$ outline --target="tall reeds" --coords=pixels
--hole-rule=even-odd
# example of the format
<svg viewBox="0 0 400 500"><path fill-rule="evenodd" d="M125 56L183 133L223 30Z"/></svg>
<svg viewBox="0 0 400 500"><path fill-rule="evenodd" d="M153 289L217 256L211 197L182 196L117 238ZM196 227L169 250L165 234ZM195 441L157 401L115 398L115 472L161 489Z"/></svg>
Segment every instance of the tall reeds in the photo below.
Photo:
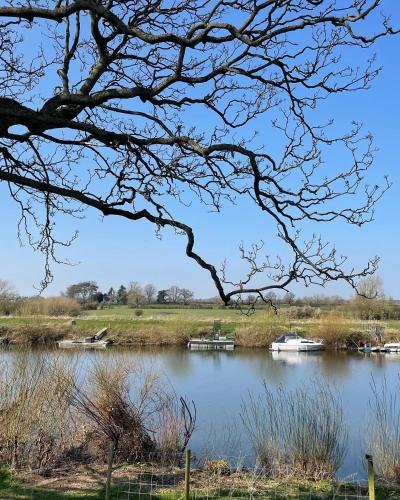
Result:
<svg viewBox="0 0 400 500"><path fill-rule="evenodd" d="M67 367L54 359L51 363L46 355L40 355L33 357L26 353L21 352L15 356L11 364L3 362L0 369L0 461L13 467L27 466L40 469L45 467L56 460L71 447L71 428L72 422L69 416L69 405L65 395L67 389L64 382L66 378L63 374ZM58 377L53 377L56 370Z"/></svg>
<svg viewBox="0 0 400 500"><path fill-rule="evenodd" d="M370 399L370 417L368 426L366 430L367 441L366 446L368 451L373 457L377 473L382 478L390 482L400 483L400 379L399 375L397 383L391 391L389 388L386 379L379 387L373 378L371 383L372 395Z"/></svg>
<svg viewBox="0 0 400 500"><path fill-rule="evenodd" d="M262 395L256 397L250 394L248 399L242 403L241 419L249 438L258 462L267 474L272 477L290 475L311 479L333 478L344 458L347 447L347 436L340 399L328 385L315 384L307 389L300 388L290 391L282 387L275 391L271 390L264 382Z"/></svg>
<svg viewBox="0 0 400 500"><path fill-rule="evenodd" d="M14 356L12 362L3 363L0 368L0 463L16 468L25 467L42 470L69 460L81 460L105 462L108 458L110 442L113 446L112 462L137 462L148 458L157 459L170 455L176 462L187 445L194 428L195 414L184 399L178 397L163 376L121 360L109 359L105 365L95 360L84 367L75 363L45 355L20 352Z"/></svg>

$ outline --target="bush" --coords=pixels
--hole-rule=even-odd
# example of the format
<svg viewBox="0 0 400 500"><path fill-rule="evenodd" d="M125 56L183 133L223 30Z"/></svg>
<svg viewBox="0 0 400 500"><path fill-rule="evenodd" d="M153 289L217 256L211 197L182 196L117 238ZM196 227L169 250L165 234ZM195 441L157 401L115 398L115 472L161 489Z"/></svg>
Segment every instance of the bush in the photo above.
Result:
<svg viewBox="0 0 400 500"><path fill-rule="evenodd" d="M21 316L36 316L40 315L51 316L77 316L80 312L81 309L79 304L73 299L61 296L59 297L46 297L48 298L39 297L31 298L18 301L17 314Z"/></svg>
<svg viewBox="0 0 400 500"><path fill-rule="evenodd" d="M237 344L241 346L264 347L269 345L288 328L287 317L280 313L276 313L270 310L266 310L257 320L245 325L236 327L235 331Z"/></svg>
<svg viewBox="0 0 400 500"><path fill-rule="evenodd" d="M172 387L151 372L135 367L118 359L109 359L106 366L95 361L85 368L86 372L85 381L79 377L81 367L76 364L69 365L62 358L53 360L42 354L32 357L30 353L22 352L16 354L12 364L4 363L0 368L0 463L16 468L23 467L46 470L58 463L71 459L82 459L106 462L110 442L117 443L115 461L162 460L178 463L194 429L195 411L191 412L185 400L177 397Z"/></svg>
<svg viewBox="0 0 400 500"><path fill-rule="evenodd" d="M315 336L323 340L326 346L338 348L343 347L347 343L346 341L350 334L350 323L345 317L337 313L331 312L322 317L319 321Z"/></svg>
<svg viewBox="0 0 400 500"><path fill-rule="evenodd" d="M347 433L344 426L343 413L340 401L327 386L319 385L289 392L281 387L275 393L264 384L264 393L256 399L251 395L242 405L241 419L248 434L257 459L266 474L272 477L291 475L300 478L306 478L315 480L333 478L344 458L347 445Z"/></svg>
<svg viewBox="0 0 400 500"><path fill-rule="evenodd" d="M139 317L143 315L143 310L139 310L141 309L137 310L136 310L134 314L135 314L135 316Z"/></svg>
<svg viewBox="0 0 400 500"><path fill-rule="evenodd" d="M321 311L310 306L306 306L300 307L291 306L287 311L286 313L288 318L291 319L304 319L313 318L319 315Z"/></svg>

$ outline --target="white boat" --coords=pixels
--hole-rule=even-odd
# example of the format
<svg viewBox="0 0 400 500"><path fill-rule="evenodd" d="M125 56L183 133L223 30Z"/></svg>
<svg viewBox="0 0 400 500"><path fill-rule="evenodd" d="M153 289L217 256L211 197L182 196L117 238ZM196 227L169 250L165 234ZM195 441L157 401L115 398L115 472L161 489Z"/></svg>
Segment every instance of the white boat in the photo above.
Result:
<svg viewBox="0 0 400 500"><path fill-rule="evenodd" d="M325 348L322 342L315 341L306 339L299 336L296 334L288 333L282 335L270 345L273 351L316 351Z"/></svg>
<svg viewBox="0 0 400 500"><path fill-rule="evenodd" d="M384 344L384 348L385 348L387 352L400 352L400 342L396 342L392 343L388 343Z"/></svg>

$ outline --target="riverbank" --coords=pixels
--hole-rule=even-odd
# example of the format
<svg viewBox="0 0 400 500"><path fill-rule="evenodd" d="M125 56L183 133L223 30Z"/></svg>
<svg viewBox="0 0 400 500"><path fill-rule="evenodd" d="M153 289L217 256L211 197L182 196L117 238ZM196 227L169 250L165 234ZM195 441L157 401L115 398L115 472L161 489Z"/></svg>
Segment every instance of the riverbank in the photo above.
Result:
<svg viewBox="0 0 400 500"><path fill-rule="evenodd" d="M370 341L370 333L371 323L348 319L334 315L321 318L290 320L282 312L276 315L270 312L258 311L253 316L245 316L233 310L161 309L144 309L139 316L136 310L127 308L84 312L79 318L59 318L40 316L32 316L0 317L0 336L9 338L11 342L24 345L51 344L63 339L78 338L94 334L105 327L109 328L107 338L117 345L185 345L191 336L212 335L216 321L222 333L235 334L237 347L266 347L282 332L293 331L310 338L322 338L327 346L337 348L354 347L359 343ZM385 336L387 341L400 339L400 321L379 322L386 327Z"/></svg>
<svg viewBox="0 0 400 500"><path fill-rule="evenodd" d="M360 485L346 482L297 480L290 477L277 480L267 479L247 471L232 471L224 473L215 473L205 470L196 470L191 473L190 489L191 495L199 499L206 498L230 498L235 497L272 499L277 500L306 498L310 500L326 500L336 498L348 498L353 495L358 498L366 496L368 492L366 485ZM11 472L7 469L0 469L0 498L15 499L24 499L39 498L43 500L80 499L100 500L104 498L105 466L92 464L88 465L76 465L72 468L54 469L45 476L33 473ZM184 488L184 472L180 469L174 468L151 467L143 465L121 466L114 470L111 499L126 498L134 498L141 497L171 500L183 498ZM376 500L394 500L400 498L400 487L395 485L386 485L377 483L376 488Z"/></svg>

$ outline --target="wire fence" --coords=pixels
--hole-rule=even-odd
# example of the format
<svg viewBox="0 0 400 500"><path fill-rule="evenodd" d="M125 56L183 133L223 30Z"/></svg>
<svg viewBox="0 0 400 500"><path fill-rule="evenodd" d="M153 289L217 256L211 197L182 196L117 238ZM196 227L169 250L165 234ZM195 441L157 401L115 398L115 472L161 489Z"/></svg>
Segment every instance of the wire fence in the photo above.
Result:
<svg viewBox="0 0 400 500"><path fill-rule="evenodd" d="M169 457L151 456L136 464L120 464L113 467L111 487L107 495L106 491L107 465L74 461L38 471L20 469L11 473L8 469L0 469L0 499L37 500L93 499L128 500L173 500L242 499L270 499L317 500L338 499L359 500L366 499L373 500L400 499L400 490L378 487L375 491L372 461L369 461L370 483L351 481L311 481L291 477L269 478L261 467L245 465L248 461L247 457L211 458L191 459L189 451L186 455Z"/></svg>

